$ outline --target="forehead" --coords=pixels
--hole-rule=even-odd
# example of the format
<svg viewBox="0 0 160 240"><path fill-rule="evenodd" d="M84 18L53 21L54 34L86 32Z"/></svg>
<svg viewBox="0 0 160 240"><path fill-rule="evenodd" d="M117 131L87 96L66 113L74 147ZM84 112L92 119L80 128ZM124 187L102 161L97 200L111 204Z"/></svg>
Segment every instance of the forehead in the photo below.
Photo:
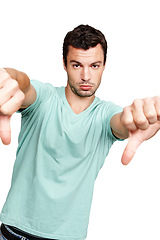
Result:
<svg viewBox="0 0 160 240"><path fill-rule="evenodd" d="M92 48L90 48L87 50L76 48L72 47L74 46L69 46L69 52L68 50L67 60L69 61L73 61L73 60L81 62L87 62L85 61L89 62L88 61L90 62L103 61L104 57L103 50L100 44L98 44L98 45Z"/></svg>

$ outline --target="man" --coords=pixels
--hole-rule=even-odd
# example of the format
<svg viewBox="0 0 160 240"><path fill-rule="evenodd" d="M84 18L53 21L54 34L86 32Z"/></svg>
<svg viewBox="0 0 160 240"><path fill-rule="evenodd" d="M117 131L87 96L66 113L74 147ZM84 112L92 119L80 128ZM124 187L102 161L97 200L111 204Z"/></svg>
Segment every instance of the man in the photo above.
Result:
<svg viewBox="0 0 160 240"><path fill-rule="evenodd" d="M38 81L30 81L27 75L14 69L0 69L0 136L3 144L9 144L11 140L10 131L10 116L17 111L22 113L22 123L16 159L13 172L11 187L5 204L0 215L1 227L1 235L7 239L39 239L43 238L65 240L81 240L86 238L91 204L95 180L114 141L130 138L122 157L122 163L127 164L131 161L138 146L144 141L152 137L160 128L160 97L148 98L134 101L132 105L123 109L110 102L101 101L95 94L101 82L101 78L105 68L107 49L107 43L103 34L99 31L87 25L80 25L65 36L63 47L63 55L64 67L68 77L67 86L58 88Z"/></svg>

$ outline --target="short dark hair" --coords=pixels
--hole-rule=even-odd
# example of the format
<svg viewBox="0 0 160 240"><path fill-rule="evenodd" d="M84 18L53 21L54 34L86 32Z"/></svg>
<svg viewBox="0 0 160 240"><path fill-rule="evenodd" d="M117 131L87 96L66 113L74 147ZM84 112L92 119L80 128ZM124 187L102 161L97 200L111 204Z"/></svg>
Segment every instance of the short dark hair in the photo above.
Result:
<svg viewBox="0 0 160 240"><path fill-rule="evenodd" d="M65 66L67 66L67 57L69 49L69 45L70 46L80 49L88 50L89 48L97 46L97 44L101 44L104 54L104 65L106 61L107 49L107 42L103 33L100 31L88 25L79 25L79 26L75 28L71 31L67 33L64 39L63 48L63 57Z"/></svg>

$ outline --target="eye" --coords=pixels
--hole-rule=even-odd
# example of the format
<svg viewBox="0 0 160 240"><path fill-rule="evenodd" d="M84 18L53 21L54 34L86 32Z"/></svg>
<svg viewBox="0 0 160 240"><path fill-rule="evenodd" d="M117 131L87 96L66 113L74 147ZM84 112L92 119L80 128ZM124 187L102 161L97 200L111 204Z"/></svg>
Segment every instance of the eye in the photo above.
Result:
<svg viewBox="0 0 160 240"><path fill-rule="evenodd" d="M76 69L80 68L80 64L74 64L73 67L74 68Z"/></svg>
<svg viewBox="0 0 160 240"><path fill-rule="evenodd" d="M98 69L99 67L99 65L95 64L93 64L92 67L94 69Z"/></svg>

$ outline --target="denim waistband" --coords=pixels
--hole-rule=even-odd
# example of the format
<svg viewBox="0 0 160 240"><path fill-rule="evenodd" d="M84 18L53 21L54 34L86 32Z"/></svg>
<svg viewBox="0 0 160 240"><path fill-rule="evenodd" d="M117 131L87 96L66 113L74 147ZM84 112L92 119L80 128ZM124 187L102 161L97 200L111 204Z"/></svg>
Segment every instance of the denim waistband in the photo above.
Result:
<svg viewBox="0 0 160 240"><path fill-rule="evenodd" d="M53 239L43 238L36 236L33 235L22 231L18 229L11 226L6 225L2 223L1 228L2 235L8 240L56 240L58 239Z"/></svg>

